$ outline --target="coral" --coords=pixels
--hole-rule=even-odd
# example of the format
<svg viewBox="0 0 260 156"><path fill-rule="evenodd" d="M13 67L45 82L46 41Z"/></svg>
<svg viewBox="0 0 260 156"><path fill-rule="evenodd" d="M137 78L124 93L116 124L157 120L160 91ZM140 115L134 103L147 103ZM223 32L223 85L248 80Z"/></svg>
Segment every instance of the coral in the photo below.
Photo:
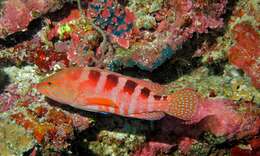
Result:
<svg viewBox="0 0 260 156"><path fill-rule="evenodd" d="M260 84L259 79L260 81L260 65L259 61L260 55L260 37L256 30L249 24L244 22L243 23L237 24L233 29L234 38L236 42L234 46L229 49L229 62L237 67L242 69L251 79L252 83L256 88L260 88Z"/></svg>
<svg viewBox="0 0 260 156"><path fill-rule="evenodd" d="M147 155L152 156L162 155L168 153L169 153L170 149L174 146L172 145L170 145L166 143L162 143L153 141L148 141L150 142L146 143L142 149L137 151L138 152L135 152L134 156L149 156Z"/></svg>
<svg viewBox="0 0 260 156"><path fill-rule="evenodd" d="M192 138L184 137L186 138L183 138L180 142L178 146L179 146L178 149L179 149L181 153L187 154L192 149L192 145L198 142L194 139L190 139Z"/></svg>
<svg viewBox="0 0 260 156"><path fill-rule="evenodd" d="M136 65L141 69L151 71L155 69L168 59L172 57L176 50L180 48L183 44L193 36L193 33L207 33L208 28L215 29L220 28L224 25L219 15L224 14L227 1L225 0L214 3L204 3L200 1L183 1L174 0L165 2L158 0L160 1L146 1L138 2L134 1L127 4L130 10L135 13L136 19L134 22L134 28L144 28L143 32L139 30L136 36L140 33L139 38L131 38L130 43L129 50L117 50L127 54L119 57L116 56L108 66L113 70L118 68L117 66L123 65L129 67ZM205 15L202 10L209 10L209 14ZM218 12L213 11L211 10L218 10ZM146 29L150 30L154 31L146 31Z"/></svg>
<svg viewBox="0 0 260 156"><path fill-rule="evenodd" d="M145 124L146 122L139 120L134 120L123 118L116 116L105 114L100 114L94 115L95 124L82 135L86 137L81 137L77 146L81 146L84 150L92 151L88 153L99 155L124 155L126 156L134 154L136 150L140 149L140 147L146 142L146 137L145 133L152 128L150 124Z"/></svg>
<svg viewBox="0 0 260 156"><path fill-rule="evenodd" d="M207 32L209 27L214 29L219 28L223 26L223 21L219 17L224 11L225 13L225 7L227 3L227 1L226 0L222 0L218 2L208 3L206 2L208 1L197 1L193 2L189 0L181 1L176 0L172 0L169 5L174 6L172 7L176 10L175 14L175 18L176 18L173 24L168 28L170 28L172 33L173 33L170 39L169 38L169 43L173 48L174 49L179 45L188 39L191 38L193 33L196 32L200 33ZM210 10L206 16L201 10L205 11ZM184 29L180 29L183 25ZM185 25L189 25L187 26L185 28Z"/></svg>
<svg viewBox="0 0 260 156"><path fill-rule="evenodd" d="M24 66L23 68L19 68L14 66L10 67L3 68L3 70L8 77L9 78L9 82L15 85L17 85L16 91L13 90L13 93L17 92L17 94L26 95L31 88L32 84L34 84L40 82L41 77L35 73L37 73L37 68L36 66L32 66L28 65L29 66Z"/></svg>
<svg viewBox="0 0 260 156"><path fill-rule="evenodd" d="M51 108L39 106L34 109L26 109L25 113L21 112L10 114L10 118L16 122L16 124L23 126L27 130L33 132L33 136L42 147L42 152L54 151L58 152L68 148L69 144L66 140L72 139L74 135L74 129L79 132L87 128L88 128L90 121L83 118L85 117L74 116L70 114ZM84 127L79 127L78 124L84 124Z"/></svg>
<svg viewBox="0 0 260 156"><path fill-rule="evenodd" d="M224 35L217 38L215 39L216 43L215 43L212 41L207 41L203 42L202 46L198 49L197 49L193 55L193 57L202 57L201 62L204 64L213 64L213 63L225 61L227 58L227 53L231 45L232 45L231 34L228 30ZM211 43L212 42L214 43Z"/></svg>
<svg viewBox="0 0 260 156"><path fill-rule="evenodd" d="M74 137L74 131L78 133L86 129L90 126L91 121L86 117L80 116L82 115L73 114L58 110L58 109L52 106L47 105L46 102L44 103L42 98L38 96L35 89L31 89L31 86L35 83L39 82L40 76L36 74L37 68L36 66L25 66L20 69L16 67L6 67L2 70L9 76L10 80L9 79L10 84L5 87L5 92L0 94L1 104L1 110L0 117L14 121L16 124L20 125L26 129L26 133L32 133L32 137L36 140L39 145L41 145L41 149L43 153L47 153L53 151L59 152L65 149L70 145L68 141Z"/></svg>
<svg viewBox="0 0 260 156"><path fill-rule="evenodd" d="M133 12L136 14L134 15L138 18L134 21L134 25L139 29L143 28L147 30L151 29L156 27L156 19L153 15L152 17L152 13L154 13L160 10L163 5L163 0L157 0L153 1L145 0L143 1L130 1L128 5L129 9Z"/></svg>
<svg viewBox="0 0 260 156"><path fill-rule="evenodd" d="M98 155L128 155L132 153L145 141L145 137L132 134L129 134L121 132L114 132L102 130L98 135L98 137L97 141L91 142L90 141L89 146L88 148L93 151L93 153L97 154ZM120 146L120 148L117 147Z"/></svg>
<svg viewBox="0 0 260 156"><path fill-rule="evenodd" d="M20 97L18 93L17 92L17 85L11 85L7 86L4 90L5 92L1 94L0 95L0 101L1 99L0 106L0 113L3 112L5 112L12 108L16 105L18 100L20 100L21 96ZM23 101L22 99L21 101Z"/></svg>
<svg viewBox="0 0 260 156"><path fill-rule="evenodd" d="M260 12L259 5L257 0L252 0L250 1L249 2L249 8L248 6L249 10L249 14L254 16L254 17L257 22L260 22L260 18L259 13Z"/></svg>
<svg viewBox="0 0 260 156"><path fill-rule="evenodd" d="M35 98L31 95L35 94L35 90L31 92L31 87L33 83L38 83L41 77L36 74L36 70L37 70L35 66L25 66L25 67L21 69L16 67L7 67L2 69L3 71L8 77L9 85L5 86L4 91L0 96L1 101L0 104L0 112L5 112L14 107L17 105L26 105L33 101Z"/></svg>
<svg viewBox="0 0 260 156"><path fill-rule="evenodd" d="M80 1L82 10L78 10L75 1L55 0L26 1L22 0L5 0L1 2L0 31L0 62L1 68L0 73L0 138L7 133L8 138L0 139L8 142L0 142L1 155L21 155L25 152L34 155L40 154L45 155L179 155L259 155L259 131L260 123L259 114L260 94L257 89L259 76L257 72L259 64L259 6L256 0L243 1L211 0L160 0L126 1L98 0ZM170 83L166 87L170 93L183 88L193 88L203 95L203 100L199 112L193 119L194 124L185 123L181 120L168 116L158 121L148 121L124 118L109 114L87 112L63 106L40 95L32 86L43 78L60 69L72 66L95 66L112 70L118 70L124 67L136 67L152 72L144 72L135 68L120 70L124 74L150 78L154 81ZM182 59L193 67L190 71L183 71L183 75L173 71L182 71L174 60ZM35 20L38 30L34 30L35 25L28 23L39 17L44 20ZM23 138L27 143L17 144L16 138ZM16 32L26 30L25 34ZM9 84L6 80L6 74L9 78Z"/></svg>
<svg viewBox="0 0 260 156"><path fill-rule="evenodd" d="M48 40L52 40L57 37L61 39L63 41L54 43L54 47L55 51L59 52L63 52L65 51L67 59L69 60L70 64L76 64L79 66L85 66L90 64L94 62L94 63L98 64L97 60L101 57L97 54L97 50L99 47L101 37L99 33L96 29L98 28L92 24L90 22L80 18L80 13L78 10L74 9L75 10L71 10L69 15L58 23L54 25L54 27L47 32ZM106 52L102 52L102 54L104 53Z"/></svg>
<svg viewBox="0 0 260 156"><path fill-rule="evenodd" d="M115 55L114 56L114 60L108 65L112 71L113 70L117 68L112 65L118 66L114 63L121 62L120 65L122 64L129 67L132 67L136 65L141 69L151 71L155 69L168 59L171 58L174 53L174 52L169 46L163 47L160 46L166 41L160 39L159 37L156 37L155 40L148 43L138 43L134 44L128 49L122 49L120 48L116 49ZM153 52L153 57L145 57L151 55Z"/></svg>
<svg viewBox="0 0 260 156"><path fill-rule="evenodd" d="M194 2L189 0L183 2L176 0L164 2L160 0L151 2L149 1L123 3L115 1L97 1L93 0L88 3L82 2L83 6L85 4L86 8L83 8L82 14L86 13L86 17L82 18L79 11L75 9L71 9L69 15L65 17L57 23L53 22L49 20L47 28L43 28L41 32L42 36L36 37L35 41L20 44L20 48L12 50L2 50L6 53L3 57L11 58L12 62L16 62L20 60L36 64L44 71L49 71L57 63L67 66L69 64L77 64L78 66L93 65L101 67L106 67L112 70L118 69L122 66L127 67L137 66L141 69L151 71L157 68L163 63L174 55L176 50L180 48L184 42L190 39L194 33L206 33L209 29L216 29L224 26L220 17L224 12L226 4L226 0L222 0L219 2L210 3L197 1ZM18 53L25 52L28 57L22 58L20 53L18 58L7 52L14 51ZM144 5L147 9L140 9ZM54 41L58 38L59 42ZM48 54L52 57L47 58ZM30 46L33 42L34 46ZM35 51L38 53L31 53ZM123 55L118 53L125 53Z"/></svg>
<svg viewBox="0 0 260 156"><path fill-rule="evenodd" d="M201 115L204 113L208 115L208 116L204 121L203 126L205 130L209 131L216 136L227 136L227 138L230 138L235 136L239 138L241 138L247 136L253 136L257 134L259 130L260 126L259 121L260 123L260 119L259 116L250 110L253 106L249 104L250 105L245 105L244 111L240 111L238 106L237 106L231 101L223 100L219 99L213 100L208 99L202 104L205 110L204 109L205 113L202 109L201 111Z"/></svg>
<svg viewBox="0 0 260 156"><path fill-rule="evenodd" d="M194 121L199 120L199 118L203 118L206 117L205 127L210 131L217 136L234 135L232 134L237 132L237 128L241 123L242 118L241 117L238 113L236 113L232 107L233 104L232 101L219 99L214 100L208 99L206 99L201 105L199 109L199 111L193 118ZM222 117L225 116L224 118Z"/></svg>
<svg viewBox="0 0 260 156"><path fill-rule="evenodd" d="M40 39L45 37L41 37L41 33L34 35L31 40L25 41L14 46L14 47L2 49L0 53L4 54L0 56L0 60L18 65L25 63L34 64L38 66L40 70L46 72L50 70L54 70L54 65L58 65L61 67L65 67L69 65L69 62L67 58L67 54L63 51L62 52L58 52L52 47L44 44L44 39Z"/></svg>
<svg viewBox="0 0 260 156"><path fill-rule="evenodd" d="M93 0L89 4L88 11L87 9L88 15L88 17L93 19L94 23L100 26L101 28L106 29L107 32L112 33L108 35L110 35L112 39L112 41L114 41L124 48L128 48L129 46L129 36L131 36L131 32L133 27L133 23L135 19L135 17L134 13L129 10L128 8L120 6L117 1L115 1L109 0L105 2Z"/></svg>
<svg viewBox="0 0 260 156"><path fill-rule="evenodd" d="M4 156L17 155L21 155L25 152L33 148L35 141L32 135L26 131L23 127L17 125L8 120L1 118L0 119L0 137L1 143L0 141L0 146L1 152L0 150L0 155Z"/></svg>
<svg viewBox="0 0 260 156"><path fill-rule="evenodd" d="M2 2L1 0L1 7L0 28L0 37L3 38L15 32L24 30L29 24L32 20L40 16L49 12L52 12L62 7L65 1L61 0L50 0L46 1L42 0L36 1L31 0L27 1L17 0L5 0Z"/></svg>
<svg viewBox="0 0 260 156"><path fill-rule="evenodd" d="M181 88L190 87L195 88L206 97L226 97L226 98L238 101L241 100L248 101L252 101L259 105L260 101L260 94L258 90L252 85L247 77L243 75L235 68L230 65L224 65L222 74L217 75L213 74L216 67L212 66L207 67L203 67L196 69L191 73L183 76L178 79L169 85L169 90L172 92L176 90L181 87Z"/></svg>

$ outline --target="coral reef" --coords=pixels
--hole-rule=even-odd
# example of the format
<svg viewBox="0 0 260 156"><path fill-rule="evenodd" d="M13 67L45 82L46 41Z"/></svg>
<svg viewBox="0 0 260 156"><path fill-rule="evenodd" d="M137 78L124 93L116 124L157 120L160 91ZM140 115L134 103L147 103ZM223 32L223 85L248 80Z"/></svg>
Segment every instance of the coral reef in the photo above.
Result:
<svg viewBox="0 0 260 156"><path fill-rule="evenodd" d="M181 77L169 85L169 90L172 91L172 92L181 87L188 87L196 88L201 94L202 92L204 96L211 97L224 97L237 101L241 100L248 101L252 101L257 104L259 104L260 102L260 94L258 90L251 84L249 79L235 68L230 65L226 65L223 67L219 67L224 69L223 70L222 75L216 75L212 74L214 71L215 66L203 67L201 67L195 70L189 75L185 75ZM203 77L203 79L200 78Z"/></svg>
<svg viewBox="0 0 260 156"><path fill-rule="evenodd" d="M71 64L77 64L81 66L95 64L95 66L107 67L112 70L118 70L121 66L128 67L132 67L136 65L142 69L151 71L155 69L168 59L170 59L177 49L194 35L192 33L207 33L209 29L215 29L220 28L224 25L221 16L225 12L226 0L212 3L194 2L190 0L184 2L174 1L156 1L152 3L148 1L138 2L129 2L125 6L116 1L90 1L81 13L86 12L86 17L82 19L78 10L70 10L70 15L55 24L48 20L46 29L42 29L42 35L37 37L30 41L26 41L18 46L14 49L9 49L9 51L16 52L26 51L27 58L22 61L33 62L40 66L47 60L45 55L51 55L50 59L43 69L48 70L53 62L61 60L67 65L65 57L69 60ZM12 62L16 62L18 59L11 55ZM54 38L58 38L63 42L55 42ZM138 9L143 6L147 6L149 9ZM212 11L207 14L203 13L208 9ZM29 51L38 51L37 55ZM22 54L18 54L20 58ZM65 55L64 51L67 51ZM34 44L34 46L29 45Z"/></svg>
<svg viewBox="0 0 260 156"><path fill-rule="evenodd" d="M90 126L91 121L86 117L76 114L70 114L60 110L52 106L46 104L41 97L37 97L36 90L31 88L33 84L39 82L41 77L37 74L36 75L37 67L35 66L26 66L21 69L16 67L7 67L2 69L9 77L9 82L10 84L5 87L4 92L0 95L1 103L1 112L0 117L3 118L14 121L18 125L20 125L26 129L32 136L27 141L35 140L30 147L32 148L37 143L42 145L41 150L47 153L53 151L59 152L68 148L69 144L68 140L73 139L74 134L74 130L78 133L86 129ZM18 143L17 145L13 144L13 148L20 148ZM7 142L12 140L6 138ZM28 151L30 148L27 148ZM21 151L25 152L26 150Z"/></svg>
<svg viewBox="0 0 260 156"><path fill-rule="evenodd" d="M155 1L129 2L129 9L135 13L136 19L133 25L138 29L142 28L145 30L140 32L140 39L132 39L132 41L129 48L125 50L117 50L121 53L127 53L127 55L114 55L117 56L122 56L116 58L116 62L113 61L112 67L120 65L132 66L136 65L142 69L151 71L155 69L172 56L175 52L182 44L193 36L193 33L207 33L209 28L214 29L221 28L223 24L222 20L219 16L225 12L226 0L210 3L199 1L189 1L191 0L184 1L173 0L169 1ZM211 10L208 14L204 14L203 10ZM151 29L155 31L146 31Z"/></svg>
<svg viewBox="0 0 260 156"><path fill-rule="evenodd" d="M192 156L215 155L229 155L233 156L242 155L259 155L260 145L259 137L260 119L259 115L260 97L260 66L259 62L260 54L259 21L260 23L259 0L229 0L144 0L140 1L110 0L91 0L87 1L63 0L1 0L0 5L0 132L0 155L125 155L145 156L150 155L188 155ZM119 72L124 74L161 83L165 91L158 90L159 94L172 93L184 88L192 88L201 94L204 100L200 104L200 110L190 123L168 116L158 121L150 121L127 118L101 112L94 113L80 110L65 106L44 97L33 86L50 75L62 69L74 66L78 67L93 66Z"/></svg>

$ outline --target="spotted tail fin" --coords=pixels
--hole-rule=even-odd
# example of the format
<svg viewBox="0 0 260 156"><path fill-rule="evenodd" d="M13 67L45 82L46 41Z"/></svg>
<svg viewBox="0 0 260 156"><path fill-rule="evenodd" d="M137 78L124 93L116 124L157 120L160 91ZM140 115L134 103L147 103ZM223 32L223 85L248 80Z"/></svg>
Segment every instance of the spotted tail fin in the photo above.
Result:
<svg viewBox="0 0 260 156"><path fill-rule="evenodd" d="M170 115L186 121L190 121L193 120L192 118L197 112L202 98L200 94L192 89L185 89L174 92L172 95L169 96L169 103L166 113Z"/></svg>

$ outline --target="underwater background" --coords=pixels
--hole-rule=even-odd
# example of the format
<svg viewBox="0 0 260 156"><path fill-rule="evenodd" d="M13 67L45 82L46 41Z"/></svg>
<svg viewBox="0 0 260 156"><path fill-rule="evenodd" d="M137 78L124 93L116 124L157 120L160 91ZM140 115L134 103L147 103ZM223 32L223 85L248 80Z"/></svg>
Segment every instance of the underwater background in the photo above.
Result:
<svg viewBox="0 0 260 156"><path fill-rule="evenodd" d="M260 156L260 138L259 134L260 122L260 0L80 0L0 0L0 156L14 156L18 155L31 156L80 156L84 155L93 156L252 156ZM203 110L198 114L204 117L199 120L194 117L191 123L184 121L176 116L167 115L159 120L149 120L125 117L106 112L92 112L75 108L68 105L64 105L41 94L34 86L50 76L66 68L89 66L111 71L152 83L158 83L164 91L157 89L158 94L174 94L183 89L194 89L204 100L199 104Z"/></svg>

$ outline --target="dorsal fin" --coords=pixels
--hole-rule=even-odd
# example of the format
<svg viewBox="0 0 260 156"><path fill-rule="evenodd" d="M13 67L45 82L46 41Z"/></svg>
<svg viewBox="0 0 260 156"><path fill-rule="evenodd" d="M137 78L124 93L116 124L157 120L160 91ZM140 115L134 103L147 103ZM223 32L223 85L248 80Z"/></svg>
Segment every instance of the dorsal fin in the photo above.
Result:
<svg viewBox="0 0 260 156"><path fill-rule="evenodd" d="M135 80L133 81L137 81L137 82L145 87L149 88L150 90L159 95L162 95L166 93L166 91L165 87L157 83L155 83L149 80L145 80L133 78L130 78Z"/></svg>

